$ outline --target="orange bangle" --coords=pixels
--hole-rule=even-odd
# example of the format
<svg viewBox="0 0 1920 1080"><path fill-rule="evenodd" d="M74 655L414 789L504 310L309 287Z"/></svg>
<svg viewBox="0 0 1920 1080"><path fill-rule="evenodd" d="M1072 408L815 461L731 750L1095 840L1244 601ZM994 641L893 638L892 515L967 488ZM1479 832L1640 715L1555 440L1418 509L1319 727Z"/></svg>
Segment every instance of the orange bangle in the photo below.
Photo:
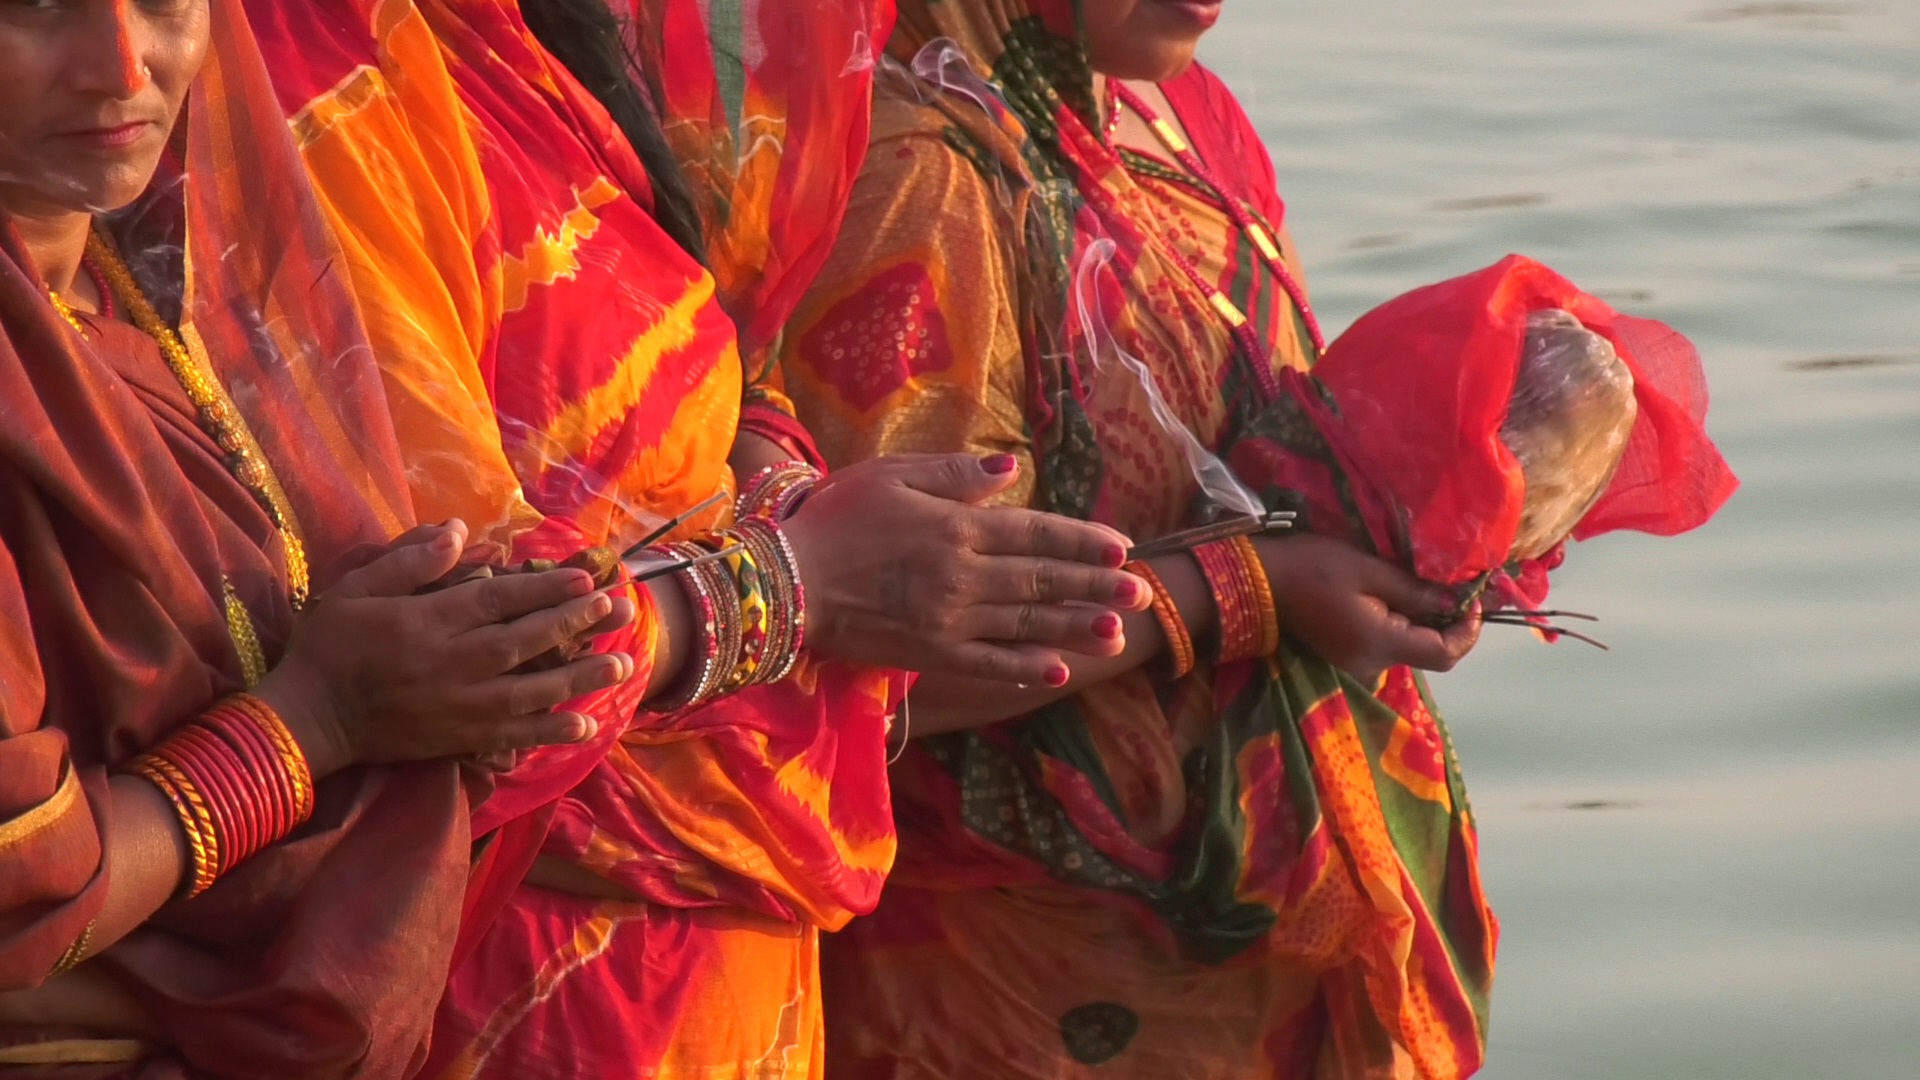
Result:
<svg viewBox="0 0 1920 1080"><path fill-rule="evenodd" d="M1274 655L1279 649L1281 641L1281 629L1270 582L1256 548L1249 537L1239 536L1231 541L1242 560L1250 583L1261 621L1258 656L1265 657Z"/></svg>
<svg viewBox="0 0 1920 1080"><path fill-rule="evenodd" d="M1270 605L1270 596L1262 596L1238 547L1231 541L1217 541L1196 546L1191 552L1212 592L1218 614L1218 629L1213 658L1222 664L1258 658L1267 655L1261 650L1270 621L1263 608Z"/></svg>
<svg viewBox="0 0 1920 1080"><path fill-rule="evenodd" d="M152 754L144 754L129 764L128 771L141 776L156 785L173 805L187 839L194 866L194 875L184 894L188 897L197 896L211 886L219 873L217 841L212 836L211 817L197 793L192 791L184 775L164 760Z"/></svg>
<svg viewBox="0 0 1920 1080"><path fill-rule="evenodd" d="M1135 562L1124 567L1127 571L1147 581L1153 596L1151 609L1167 640L1173 676L1176 680L1190 674L1196 664L1196 653L1190 631L1179 612L1171 594L1157 574L1144 562Z"/></svg>

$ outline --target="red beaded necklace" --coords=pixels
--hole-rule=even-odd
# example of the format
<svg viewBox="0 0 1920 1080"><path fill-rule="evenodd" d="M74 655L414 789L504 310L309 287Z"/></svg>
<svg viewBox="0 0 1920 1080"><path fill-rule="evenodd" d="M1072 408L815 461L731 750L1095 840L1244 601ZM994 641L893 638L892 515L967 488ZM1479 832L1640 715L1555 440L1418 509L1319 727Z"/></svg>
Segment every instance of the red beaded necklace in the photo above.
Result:
<svg viewBox="0 0 1920 1080"><path fill-rule="evenodd" d="M99 313L102 318L110 321L116 318L116 309L112 289L105 274L89 255L82 259L81 266L91 279L99 297Z"/></svg>
<svg viewBox="0 0 1920 1080"><path fill-rule="evenodd" d="M93 281L99 297L98 317L112 322L116 317L116 309L110 285L105 275L90 256L82 256L81 268ZM85 327L74 310L58 292L48 289L48 296L56 310L65 321L84 338L88 336Z"/></svg>
<svg viewBox="0 0 1920 1080"><path fill-rule="evenodd" d="M1172 124L1160 117L1143 99L1117 79L1107 79L1109 103L1108 137L1110 143L1123 105L1139 115L1184 169L1211 193L1250 242L1300 314L1316 353L1325 352L1325 339L1303 289L1285 263L1279 247L1272 234L1240 200L1233 198ZM1193 283L1207 294L1210 303L1227 323L1250 357L1257 359L1267 357L1267 349L1261 344L1246 315L1189 261L1175 251L1170 253ZM1270 391L1277 391L1269 365L1255 363Z"/></svg>

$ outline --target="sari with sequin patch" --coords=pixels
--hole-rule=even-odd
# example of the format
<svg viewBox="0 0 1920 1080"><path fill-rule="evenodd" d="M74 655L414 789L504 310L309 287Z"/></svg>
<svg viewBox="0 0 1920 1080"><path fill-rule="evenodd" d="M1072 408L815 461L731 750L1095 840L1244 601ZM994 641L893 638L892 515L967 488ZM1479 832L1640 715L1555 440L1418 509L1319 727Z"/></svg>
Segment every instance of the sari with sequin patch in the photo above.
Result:
<svg viewBox="0 0 1920 1080"><path fill-rule="evenodd" d="M723 257L719 279L677 247L652 219L649 178L607 113L531 35L512 0L257 2L282 101L332 219L398 413L415 410L401 434L424 515L462 513L523 553L561 554L584 543L630 543L655 523L735 483L726 463L739 426L745 380L730 304L783 322L778 295L818 254L806 256L804 230L754 241L753 231L798 205L829 233L854 169L810 160L816 185L803 200L774 184L727 181L737 217L708 222ZM601 734L591 746L527 754L476 814L474 830L492 839L476 869L454 971L436 1026L429 1076L817 1076L821 1041L817 934L872 906L894 850L883 763L885 721L901 689L891 674L805 660L794 678L677 715L635 714L632 697L600 703ZM535 855L562 859L628 897L606 902L521 885ZM853 94L830 113L861 120L824 142L864 143L865 77L829 82L847 62L839 40L832 67L812 66L818 94ZM465 477L468 461L507 461L519 491L477 490ZM773 177L801 170L808 141L795 132L764 150ZM685 48L734 58L698 23L674 31ZM716 21L739 5L703 7ZM774 14L794 5L747 4Z"/></svg>
<svg viewBox="0 0 1920 1080"><path fill-rule="evenodd" d="M831 1070L842 1078L1317 1077L1327 1080L1448 1080L1473 1073L1483 1058L1496 926L1477 879L1475 829L1453 753L1420 678L1401 668L1369 688L1289 641L1274 659L1208 666L1175 681L1156 668L1136 670L1020 720L919 740L893 772L901 854L879 908L830 940L826 953ZM1284 440L1287 455L1315 454L1311 428L1273 428L1263 387L1315 360L1306 321L1213 194L1151 155L1118 154L1105 142L1071 4L1060 0L910 0L902 5L869 153L839 245L791 327L781 361L785 387L834 464L900 451L1015 452L1031 466L1015 499L1149 538L1190 523L1209 500L1167 415L1216 456L1257 440ZM1285 213L1261 142L1225 87L1199 66L1161 87L1201 156L1275 236ZM1252 322L1263 350L1248 356L1183 260Z"/></svg>

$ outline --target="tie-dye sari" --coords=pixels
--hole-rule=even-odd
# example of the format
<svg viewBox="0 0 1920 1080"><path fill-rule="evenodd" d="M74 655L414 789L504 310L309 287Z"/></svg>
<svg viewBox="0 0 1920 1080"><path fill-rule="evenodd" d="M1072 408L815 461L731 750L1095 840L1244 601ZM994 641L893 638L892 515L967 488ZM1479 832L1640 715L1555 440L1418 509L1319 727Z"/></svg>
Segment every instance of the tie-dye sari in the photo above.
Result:
<svg viewBox="0 0 1920 1080"><path fill-rule="evenodd" d="M901 856L878 909L828 942L829 1064L840 1078L1319 1077L1325 1080L1438 1080L1471 1074L1482 1060L1496 925L1479 889L1474 826L1447 737L1418 676L1404 668L1365 688L1291 642L1273 660L1212 666L1175 682L1153 667L1122 676L1030 716L980 730L921 739L893 772ZM878 97L872 146L839 245L788 332L784 384L834 464L905 450L1012 451L1030 461L1030 504L1151 537L1190 522L1204 500L1181 437L1155 418L1163 408L1216 455L1275 439L1292 455L1314 453L1311 429L1276 426L1267 406L1279 371L1313 362L1313 332L1214 196L1163 161L1115 154L1098 130L1093 83L1067 0L908 0L888 50L901 65ZM1199 67L1162 87L1201 156L1276 233L1284 211L1260 141L1224 86ZM1266 350L1245 356L1183 259L1249 317Z"/></svg>
<svg viewBox="0 0 1920 1080"><path fill-rule="evenodd" d="M846 149L811 160L814 145L863 144L868 67L837 81L855 34L840 35L831 65L814 64L815 94L852 94L843 129L757 133L724 176L734 219L710 222L720 280L675 245L652 219L646 172L606 112L531 36L513 0L321 1L293 4L253 3L287 113L332 219L395 404L423 516L462 514L524 553L560 554L586 543L627 543L656 521L734 484L726 462L740 421L744 379L730 303L784 321L778 295L827 248L802 228L751 244L756 227L794 212L830 234L852 176ZM888 674L806 662L792 679L680 714L631 716L641 678L594 709L603 729L593 746L526 755L475 815L475 835L487 834L426 1076L817 1076L821 1043L817 935L873 904L894 850L883 763L885 719L899 688ZM721 22L783 13L795 5L718 3L697 8L714 21L677 27L668 54L749 80L759 120L812 114L779 108ZM526 867L541 853L583 868L630 898L605 902L520 885ZM467 479L472 461L509 463L519 490L479 490ZM813 32L876 15L861 5L830 5ZM814 185L796 194L780 183L809 164ZM805 48L807 34L788 31L781 43ZM766 175L739 165L761 154Z"/></svg>

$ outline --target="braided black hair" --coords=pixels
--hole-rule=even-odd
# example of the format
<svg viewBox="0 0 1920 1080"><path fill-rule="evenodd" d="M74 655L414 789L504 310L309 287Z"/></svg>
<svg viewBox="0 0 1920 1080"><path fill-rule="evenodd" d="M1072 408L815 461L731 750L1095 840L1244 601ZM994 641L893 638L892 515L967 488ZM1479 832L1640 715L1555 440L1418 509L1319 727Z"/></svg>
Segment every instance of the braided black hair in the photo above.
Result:
<svg viewBox="0 0 1920 1080"><path fill-rule="evenodd" d="M619 22L605 0L521 0L522 15L535 37L608 111L633 148L649 176L654 196L654 217L668 235L697 260L705 261L704 232L690 187L669 146L649 94L635 80L633 61Z"/></svg>

